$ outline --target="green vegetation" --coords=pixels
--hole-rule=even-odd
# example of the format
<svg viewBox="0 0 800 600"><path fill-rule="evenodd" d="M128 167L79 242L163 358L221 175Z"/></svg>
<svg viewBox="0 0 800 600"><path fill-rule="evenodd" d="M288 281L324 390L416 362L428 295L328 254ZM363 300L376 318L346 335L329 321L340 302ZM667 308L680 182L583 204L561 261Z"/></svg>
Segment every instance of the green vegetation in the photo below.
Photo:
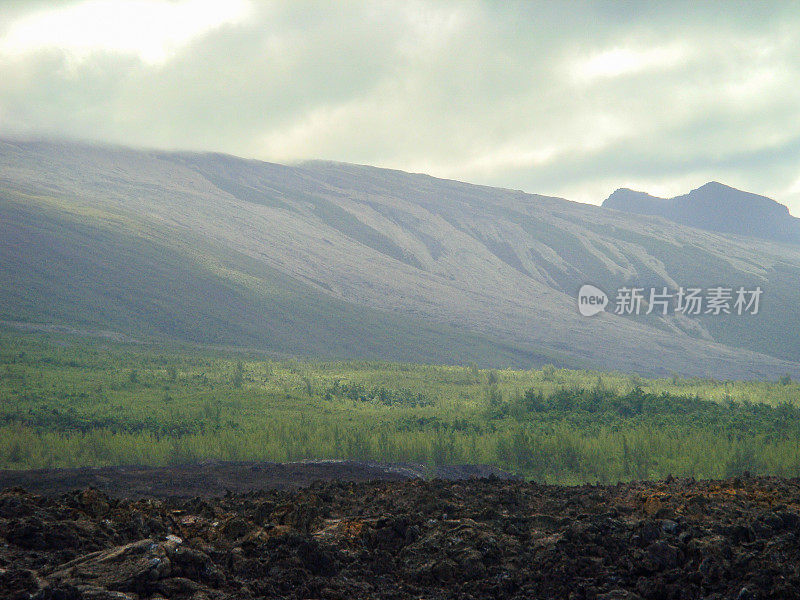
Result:
<svg viewBox="0 0 800 600"><path fill-rule="evenodd" d="M266 359L263 355L92 341L57 335L28 335L0 331L0 468L28 468L123 464L176 464L212 458L227 460L292 460L326 457L433 463L490 463L538 480L563 483L600 482L667 476L723 477L748 471L793 476L800 475L800 385L786 378L779 382L723 382L706 379L646 379L622 374L564 370L549 366L537 371L503 370L371 362L308 362Z"/></svg>

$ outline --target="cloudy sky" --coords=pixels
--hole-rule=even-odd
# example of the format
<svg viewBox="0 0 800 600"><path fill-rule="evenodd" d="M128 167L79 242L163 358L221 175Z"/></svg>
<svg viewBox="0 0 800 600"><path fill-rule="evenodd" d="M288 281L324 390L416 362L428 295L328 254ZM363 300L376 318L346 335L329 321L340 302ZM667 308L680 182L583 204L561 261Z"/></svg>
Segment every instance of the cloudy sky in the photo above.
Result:
<svg viewBox="0 0 800 600"><path fill-rule="evenodd" d="M599 203L617 187L630 187L661 195L677 195L713 179L776 198L800 216L800 10L796 3L564 2L264 2L256 0L86 0L50 2L0 0L0 135L51 135L157 148L211 150L279 162L319 158L384 166Z"/></svg>

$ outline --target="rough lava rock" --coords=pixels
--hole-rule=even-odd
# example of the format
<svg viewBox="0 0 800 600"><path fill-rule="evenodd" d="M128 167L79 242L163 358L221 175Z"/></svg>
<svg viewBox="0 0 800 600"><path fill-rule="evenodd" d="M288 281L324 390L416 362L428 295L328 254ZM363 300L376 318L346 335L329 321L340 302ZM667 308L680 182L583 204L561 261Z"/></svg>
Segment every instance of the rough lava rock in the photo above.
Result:
<svg viewBox="0 0 800 600"><path fill-rule="evenodd" d="M354 598L545 598L623 600L654 599L799 599L800 593L800 481L775 478L751 478L723 481L670 480L601 486L562 487L490 478L455 481L429 480L315 483L303 489L233 493L217 498L118 499L90 489L46 497L11 488L0 494L0 598L18 600L111 600L293 598L349 599Z"/></svg>

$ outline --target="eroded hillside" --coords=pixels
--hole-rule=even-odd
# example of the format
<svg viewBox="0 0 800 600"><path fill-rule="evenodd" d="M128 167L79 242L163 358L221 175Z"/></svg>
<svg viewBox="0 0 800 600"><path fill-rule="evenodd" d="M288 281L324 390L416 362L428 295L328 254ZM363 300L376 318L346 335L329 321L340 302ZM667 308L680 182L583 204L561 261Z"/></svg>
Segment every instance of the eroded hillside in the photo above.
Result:
<svg viewBox="0 0 800 600"><path fill-rule="evenodd" d="M289 167L210 154L178 154L64 144L4 142L0 148L0 200L3 264L2 319L13 321L55 322L195 341L258 347L278 352L324 356L374 356L395 359L525 366L544 363L744 378L799 373L796 306L800 293L792 284L800 274L800 252L790 247L700 231L649 217L629 215L564 200L361 166L316 162ZM619 286L762 286L764 307L758 315L620 318L607 313L588 319L577 314L575 294L582 283L594 283L612 294Z"/></svg>

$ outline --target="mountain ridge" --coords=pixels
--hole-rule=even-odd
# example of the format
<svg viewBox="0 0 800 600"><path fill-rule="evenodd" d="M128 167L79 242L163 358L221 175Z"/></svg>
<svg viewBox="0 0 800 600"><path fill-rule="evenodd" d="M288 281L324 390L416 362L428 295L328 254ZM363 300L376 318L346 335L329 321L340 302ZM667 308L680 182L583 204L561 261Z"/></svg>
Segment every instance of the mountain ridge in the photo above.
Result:
<svg viewBox="0 0 800 600"><path fill-rule="evenodd" d="M238 345L304 356L482 364L489 366L536 366L544 363L660 374L679 373L724 378L759 378L799 372L797 340L788 333L800 324L789 308L798 301L796 289L787 283L800 275L800 252L702 232L678 225L654 227L654 220L560 199L365 166L320 162L287 166L217 154L134 150L65 143L0 143L0 275L10 284L0 291L0 320L57 323L212 344ZM623 285L682 285L697 283L762 286L774 309L752 318L623 318L607 312L587 320L577 313L576 292L587 281L611 293Z"/></svg>

